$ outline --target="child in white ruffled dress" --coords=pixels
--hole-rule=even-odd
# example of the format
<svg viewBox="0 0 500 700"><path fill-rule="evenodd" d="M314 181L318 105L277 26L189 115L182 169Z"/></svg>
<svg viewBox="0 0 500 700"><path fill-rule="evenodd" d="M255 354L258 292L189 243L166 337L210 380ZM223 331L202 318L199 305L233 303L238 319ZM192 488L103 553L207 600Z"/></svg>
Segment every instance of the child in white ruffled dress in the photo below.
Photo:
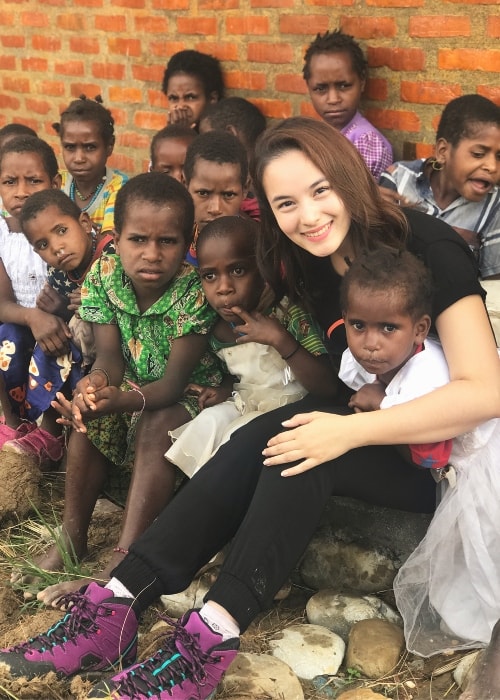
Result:
<svg viewBox="0 0 500 700"><path fill-rule="evenodd" d="M443 443L400 447L416 466L433 468L436 479L444 485L438 506L425 537L398 572L394 584L397 606L403 618L408 650L423 656L428 656L447 650L484 646L490 639L493 626L500 616L500 548L497 541L500 528L500 489L496 461L500 452L500 422L495 418L471 431ZM358 257L343 278L342 305L349 349L344 352L339 377L355 391L349 404L356 412L382 409L409 401L449 382L449 372L440 344L429 338L432 284L425 266L410 253L381 250Z"/></svg>

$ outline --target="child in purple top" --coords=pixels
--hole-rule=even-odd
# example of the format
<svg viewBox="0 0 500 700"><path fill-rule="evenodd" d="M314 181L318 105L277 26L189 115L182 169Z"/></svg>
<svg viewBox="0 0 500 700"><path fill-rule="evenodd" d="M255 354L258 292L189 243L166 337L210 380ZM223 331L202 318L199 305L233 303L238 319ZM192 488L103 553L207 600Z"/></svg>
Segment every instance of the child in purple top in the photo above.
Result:
<svg viewBox="0 0 500 700"><path fill-rule="evenodd" d="M360 46L353 38L339 30L318 35L307 49L304 58L303 77L306 82L314 109L323 120L342 132L357 148L374 177L378 178L383 170L393 161L392 147L385 137L366 119L358 111L360 101L365 85L367 73L367 63Z"/></svg>

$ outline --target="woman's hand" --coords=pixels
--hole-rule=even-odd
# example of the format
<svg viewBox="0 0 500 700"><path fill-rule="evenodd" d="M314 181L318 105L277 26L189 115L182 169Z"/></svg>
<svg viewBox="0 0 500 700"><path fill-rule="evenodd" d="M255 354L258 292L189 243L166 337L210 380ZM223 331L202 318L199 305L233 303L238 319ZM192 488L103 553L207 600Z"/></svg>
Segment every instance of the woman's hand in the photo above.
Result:
<svg viewBox="0 0 500 700"><path fill-rule="evenodd" d="M268 441L267 446L263 451L265 466L274 466L299 461L298 464L281 472L281 476L292 476L301 473L333 459L350 450L354 445L349 443L348 437L351 432L346 424L350 417L316 411L310 413L298 414L283 422L283 426L290 429L275 436Z"/></svg>

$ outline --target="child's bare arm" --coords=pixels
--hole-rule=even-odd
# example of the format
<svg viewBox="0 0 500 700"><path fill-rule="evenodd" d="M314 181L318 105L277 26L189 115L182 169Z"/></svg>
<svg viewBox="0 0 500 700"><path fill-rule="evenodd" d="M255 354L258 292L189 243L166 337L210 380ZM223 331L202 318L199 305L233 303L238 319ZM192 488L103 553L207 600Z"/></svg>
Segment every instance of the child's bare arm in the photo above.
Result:
<svg viewBox="0 0 500 700"><path fill-rule="evenodd" d="M356 412L362 412L379 410L381 403L385 396L385 386L380 382L374 382L363 386L354 394L351 397L348 404Z"/></svg>
<svg viewBox="0 0 500 700"><path fill-rule="evenodd" d="M308 392L321 396L334 396L337 386L337 379L332 365L327 355L314 356L300 344L298 340L276 319L256 312L248 313L239 307L233 307L232 311L238 315L244 322L234 328L237 344L256 342L272 346L290 366L296 378Z"/></svg>
<svg viewBox="0 0 500 700"><path fill-rule="evenodd" d="M216 387L206 386L190 383L187 388L186 392L197 396L200 410L216 405L228 399L232 394L235 378L229 375L226 375L220 385Z"/></svg>
<svg viewBox="0 0 500 700"><path fill-rule="evenodd" d="M10 279L1 260L0 261L0 321L4 323L11 323L29 327L35 339L46 354L58 356L67 352L69 339L71 334L65 322L60 318L36 308L26 308L17 303Z"/></svg>
<svg viewBox="0 0 500 700"><path fill-rule="evenodd" d="M36 307L44 312L53 314L63 318L63 320L68 321L72 315L68 308L68 299L59 293L58 293L47 281L38 295L36 302Z"/></svg>

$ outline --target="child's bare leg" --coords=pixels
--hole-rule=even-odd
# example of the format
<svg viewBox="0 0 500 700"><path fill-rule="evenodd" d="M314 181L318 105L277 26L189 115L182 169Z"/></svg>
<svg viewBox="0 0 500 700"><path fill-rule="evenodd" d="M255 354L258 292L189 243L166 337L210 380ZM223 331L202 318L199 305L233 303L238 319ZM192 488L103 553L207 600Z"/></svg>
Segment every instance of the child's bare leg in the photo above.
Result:
<svg viewBox="0 0 500 700"><path fill-rule="evenodd" d="M3 377L0 373L0 402L5 420L5 424L10 427L15 429L19 427L21 420L17 414L13 411L4 382Z"/></svg>
<svg viewBox="0 0 500 700"><path fill-rule="evenodd" d="M471 679L467 685L465 692L460 696L460 700L498 700L500 697L500 621L497 621L492 633L491 640L486 649L478 658L471 671Z"/></svg>
<svg viewBox="0 0 500 700"><path fill-rule="evenodd" d="M63 426L56 421L61 416L50 406L43 414L42 420L40 424L40 427L48 432L52 435L56 437L60 436L62 434Z"/></svg>
<svg viewBox="0 0 500 700"><path fill-rule="evenodd" d="M65 483L65 496L63 518L59 547L54 545L44 554L37 559L37 563L40 568L51 571L56 571L63 568L63 562L60 551L61 545L79 560L87 553L87 537L89 524L96 501L102 489L109 464L107 460L89 440L85 434L72 431L69 439L66 478Z"/></svg>

